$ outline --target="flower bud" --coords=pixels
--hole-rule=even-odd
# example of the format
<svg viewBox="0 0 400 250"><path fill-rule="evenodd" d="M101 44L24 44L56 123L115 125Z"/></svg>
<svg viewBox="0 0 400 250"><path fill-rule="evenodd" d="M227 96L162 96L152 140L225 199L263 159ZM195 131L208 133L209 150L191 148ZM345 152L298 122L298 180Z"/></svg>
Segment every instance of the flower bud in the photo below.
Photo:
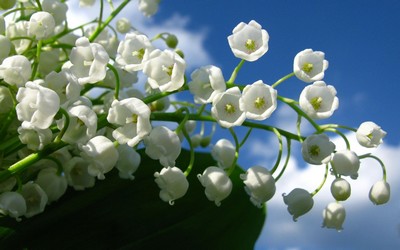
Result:
<svg viewBox="0 0 400 250"><path fill-rule="evenodd" d="M211 154L214 160L218 161L218 166L223 169L225 169L231 167L235 158L236 149L235 147L229 140L225 139L219 139L212 149Z"/></svg>
<svg viewBox="0 0 400 250"><path fill-rule="evenodd" d="M10 9L11 8L16 4L16 0L0 0L0 8L4 10Z"/></svg>
<svg viewBox="0 0 400 250"><path fill-rule="evenodd" d="M138 153L131 147L125 144L123 145L119 145L117 149L119 153L119 158L116 164L116 167L119 171L119 176L120 178L133 180L134 178L133 173L135 173L139 166L141 161L141 157L139 153Z"/></svg>
<svg viewBox="0 0 400 250"><path fill-rule="evenodd" d="M35 38L39 40L48 38L53 34L55 26L55 22L54 17L49 13L44 11L40 11L35 13L31 16L29 23L28 21L28 35L35 36Z"/></svg>
<svg viewBox="0 0 400 250"><path fill-rule="evenodd" d="M344 179L340 178L337 178L332 182L331 187L331 192L334 198L338 201L343 201L348 199L351 193L351 187L349 183Z"/></svg>
<svg viewBox="0 0 400 250"><path fill-rule="evenodd" d="M57 200L66 192L68 184L66 179L65 176L57 174L57 169L55 168L50 167L48 168L42 169L39 173L36 180L36 183L44 190L48 197L48 201L47 204L50 204L52 202Z"/></svg>
<svg viewBox="0 0 400 250"><path fill-rule="evenodd" d="M276 191L275 180L267 169L263 167L259 166L255 166L248 169L245 174L241 174L240 177L243 181L245 185L245 190L250 197L250 201L256 206L260 208L262 207L263 203L267 201L272 198Z"/></svg>
<svg viewBox="0 0 400 250"><path fill-rule="evenodd" d="M293 189L288 195L283 194L284 203L288 206L288 211L292 216L293 214L293 220L296 221L298 217L305 214L309 211L310 211L313 206L314 201L311 195L308 191L298 188Z"/></svg>
<svg viewBox="0 0 400 250"><path fill-rule="evenodd" d="M331 202L323 211L323 223L322 227L331 228L335 229L339 231L343 229L342 225L345 219L346 215L346 213L344 207L340 204L336 202Z"/></svg>
<svg viewBox="0 0 400 250"><path fill-rule="evenodd" d="M390 184L383 180L381 180L377 182L371 187L369 194L369 197L373 204L378 205L384 204L388 202L390 198Z"/></svg>
<svg viewBox="0 0 400 250"><path fill-rule="evenodd" d="M173 205L175 200L184 196L188 190L189 184L183 172L179 168L175 167L167 167L162 169L160 173L156 172L153 177L156 177L155 181L161 190L159 195L162 200L170 203L168 204Z"/></svg>
<svg viewBox="0 0 400 250"><path fill-rule="evenodd" d="M172 34L168 34L168 35L165 40L167 46L172 49L175 49L178 43L178 40L176 36Z"/></svg>
<svg viewBox="0 0 400 250"><path fill-rule="evenodd" d="M358 157L353 151L347 150L341 150L343 151L339 151L334 154L332 160L332 164L333 168L337 174L346 176L350 176L353 178L357 178L358 174L358 170L360 165L360 161Z"/></svg>
<svg viewBox="0 0 400 250"><path fill-rule="evenodd" d="M119 19L116 23L116 27L117 31L123 34L128 33L130 31L131 27L130 21L126 18L123 18Z"/></svg>
<svg viewBox="0 0 400 250"><path fill-rule="evenodd" d="M214 201L217 206L220 206L222 200L228 197L232 190L232 183L230 179L226 173L223 169L217 167L211 166L204 171L202 175L198 173L197 177L205 189L205 195L210 201Z"/></svg>

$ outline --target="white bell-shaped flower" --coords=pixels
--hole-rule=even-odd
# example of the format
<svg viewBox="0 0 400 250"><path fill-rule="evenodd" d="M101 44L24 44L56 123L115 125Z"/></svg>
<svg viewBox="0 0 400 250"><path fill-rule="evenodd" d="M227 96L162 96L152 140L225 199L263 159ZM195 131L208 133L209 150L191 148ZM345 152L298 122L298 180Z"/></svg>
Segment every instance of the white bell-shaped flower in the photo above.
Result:
<svg viewBox="0 0 400 250"><path fill-rule="evenodd" d="M336 200L339 201L344 201L348 199L350 197L351 193L351 187L349 183L349 182L342 178L337 178L332 182L331 187L331 193Z"/></svg>
<svg viewBox="0 0 400 250"><path fill-rule="evenodd" d="M310 85L306 86L301 93L299 100L299 104L302 110L313 119L322 119L329 118L338 107L339 105L339 100L336 95L337 93L335 88L330 85L326 85L325 81L317 81Z"/></svg>
<svg viewBox="0 0 400 250"><path fill-rule="evenodd" d="M310 211L313 206L314 202L311 194L307 191L303 189L299 188L294 188L288 195L284 194L283 193L283 198L284 202L288 207L288 212L293 216L293 220L297 222L297 218L305 214Z"/></svg>
<svg viewBox="0 0 400 250"><path fill-rule="evenodd" d="M42 5L42 9L47 12L51 13L54 19L56 25L59 25L66 20L66 14L68 9L68 5L64 2L62 2L58 0L43 0Z"/></svg>
<svg viewBox="0 0 400 250"><path fill-rule="evenodd" d="M28 129L47 129L52 123L54 117L58 111L60 106L60 101L59 97L56 92L51 89L44 87L40 85L41 81L40 80L36 80L33 82L30 81L25 84L25 87L20 87L17 93L16 98L19 103L16 106L16 111L18 120L22 122L22 127Z"/></svg>
<svg viewBox="0 0 400 250"><path fill-rule="evenodd" d="M214 145L212 149L211 154L214 160L216 160L220 168L225 169L231 167L234 161L235 157L236 149L232 142L228 140L223 138L223 139L218 140L216 144Z"/></svg>
<svg viewBox="0 0 400 250"><path fill-rule="evenodd" d="M139 166L141 161L141 157L139 153L136 152L136 150L129 146L125 144L123 145L119 145L117 149L119 154L119 158L116 164L116 167L119 171L119 177L123 179L128 179L133 180L134 178L133 174L135 173Z"/></svg>
<svg viewBox="0 0 400 250"><path fill-rule="evenodd" d="M323 211L323 223L322 227L324 227L338 230L339 231L343 230L342 226L346 216L346 213L344 207L340 203L334 202L330 202L327 206Z"/></svg>
<svg viewBox="0 0 400 250"><path fill-rule="evenodd" d="M316 81L322 80L324 76L324 72L328 67L329 64L327 60L324 59L325 55L322 51L314 51L311 49L305 49L297 54L294 59L293 70L297 78L303 81L308 83Z"/></svg>
<svg viewBox="0 0 400 250"><path fill-rule="evenodd" d="M358 176L358 172L360 165L360 161L358 157L355 152L348 150L342 150L334 153L331 163L335 172L340 175L346 176L350 176L351 178L356 179Z"/></svg>
<svg viewBox="0 0 400 250"><path fill-rule="evenodd" d="M155 181L160 189L161 189L159 195L162 200L170 203L168 204L173 205L175 200L180 198L184 196L188 190L189 184L182 170L174 166L175 167L164 167L161 171L154 173Z"/></svg>
<svg viewBox="0 0 400 250"><path fill-rule="evenodd" d="M31 64L28 59L24 56L20 55L16 55L5 58L0 66L0 78L6 82L11 85L15 85L18 87L24 86L26 82L30 79L32 71Z"/></svg>
<svg viewBox="0 0 400 250"><path fill-rule="evenodd" d="M21 193L24 198L26 202L27 210L25 214L25 217L29 218L33 216L43 212L47 203L48 199L47 195L43 189L37 184L32 182L28 182L30 183L27 183L22 186Z"/></svg>
<svg viewBox="0 0 400 250"><path fill-rule="evenodd" d="M6 31L7 36L11 41L15 48L16 53L20 55L24 53L29 47L33 45L31 39L20 39L20 38L25 37L29 37L27 28L26 28L28 24L28 21L22 20L21 21L8 23L7 28L7 33ZM12 39L14 38L18 38L19 39Z"/></svg>
<svg viewBox="0 0 400 250"><path fill-rule="evenodd" d="M30 19L28 23L28 35L33 36L38 40L46 39L48 38L54 33L55 23L54 17L49 13L45 11L38 11L40 12L35 12L30 18Z"/></svg>
<svg viewBox="0 0 400 250"><path fill-rule="evenodd" d="M373 204L378 205L384 204L388 202L390 198L390 185L385 180L381 180L377 182L371 187L369 194L369 197Z"/></svg>
<svg viewBox="0 0 400 250"><path fill-rule="evenodd" d="M231 49L235 56L241 59L248 61L254 61L258 59L265 54L268 50L269 35L267 31L263 29L261 25L252 19L248 24L241 22L234 28L232 32L233 34L228 37L228 41Z"/></svg>
<svg viewBox="0 0 400 250"><path fill-rule="evenodd" d="M70 107L67 111L69 115L69 124L62 138L62 140L70 144L81 143L81 144L85 143L90 139L96 135L97 127L97 116L95 112L89 107L85 105L78 105ZM57 121L58 129L62 130L65 124L65 117Z"/></svg>
<svg viewBox="0 0 400 250"><path fill-rule="evenodd" d="M307 163L318 165L325 164L329 162L335 149L335 144L330 141L329 137L325 134L314 134L309 136L302 142L302 146L301 150L303 158Z"/></svg>
<svg viewBox="0 0 400 250"><path fill-rule="evenodd" d="M67 179L69 185L73 187L76 190L84 190L85 188L89 188L94 186L95 184L95 177L89 174L88 169L88 162L82 158L80 157L73 157L69 161L68 160L64 166L64 172Z"/></svg>
<svg viewBox="0 0 400 250"><path fill-rule="evenodd" d="M25 215L27 210L27 206L24 197L20 194L21 193L8 191L1 194L0 195L0 212L5 215L7 215L13 218L16 218L17 222L21 220L20 217Z"/></svg>
<svg viewBox="0 0 400 250"><path fill-rule="evenodd" d="M211 109L212 115L222 127L229 128L233 126L239 126L243 123L246 118L246 114L240 109L239 104L239 100L241 96L241 93L238 87L233 87L221 93L217 93L217 94L213 100L213 105Z"/></svg>
<svg viewBox="0 0 400 250"><path fill-rule="evenodd" d="M177 90L183 86L184 82L184 75L186 67L186 63L182 57L175 52L171 50L166 50L162 51L157 49L149 53L145 60L143 68L143 72L148 76L148 82L153 89L158 89L162 92L171 92Z"/></svg>
<svg viewBox="0 0 400 250"><path fill-rule="evenodd" d="M112 132L112 136L117 140L119 144L127 144L132 147L138 144L145 136L149 134L152 128L150 121L150 114L151 112L148 106L141 100L137 98L132 97L121 101L115 100L113 101L107 117L107 119L110 123L115 124L120 126Z"/></svg>
<svg viewBox="0 0 400 250"><path fill-rule="evenodd" d="M138 7L141 12L146 16L149 17L155 14L158 10L159 5L160 1L161 0L139 0L139 4Z"/></svg>
<svg viewBox="0 0 400 250"><path fill-rule="evenodd" d="M245 185L244 189L245 189L246 193L250 196L250 201L257 207L261 208L264 203L269 200L274 196L276 190L275 181L268 169L260 166L255 166L248 169L245 174L241 174L240 177L243 181Z"/></svg>
<svg viewBox="0 0 400 250"><path fill-rule="evenodd" d="M97 0L79 0L79 6L82 7L89 7L94 5L96 1Z"/></svg>
<svg viewBox="0 0 400 250"><path fill-rule="evenodd" d="M40 150L41 150L47 145L52 142L53 136L52 132L49 128L43 129L37 129L39 128L31 129L27 129L22 127L18 127L18 132L21 143L26 144L28 149L35 151Z"/></svg>
<svg viewBox="0 0 400 250"><path fill-rule="evenodd" d="M48 199L47 205L48 204L49 204L53 202L53 201L57 201L66 191L68 186L68 183L65 176L57 173L57 169L52 167L48 167L50 168L45 168L40 171L35 182L42 188L47 195Z"/></svg>
<svg viewBox="0 0 400 250"><path fill-rule="evenodd" d="M87 144L81 147L82 150L81 155L88 163L88 173L91 175L96 177L101 180L105 178L104 174L112 170L116 163L118 159L118 152L113 143L106 137L100 135L93 138L89 140Z"/></svg>
<svg viewBox="0 0 400 250"><path fill-rule="evenodd" d="M3 35L0 35L0 48L3 48L0 51L0 62L1 62L6 58L7 58L10 53L11 49L11 42L9 38Z"/></svg>
<svg viewBox="0 0 400 250"><path fill-rule="evenodd" d="M97 36L93 42L101 45L106 51L110 57L115 58L117 51L119 41L114 32L107 28L106 28ZM97 29L97 25L93 25L86 29L84 33L85 37L90 37L96 30Z"/></svg>
<svg viewBox="0 0 400 250"><path fill-rule="evenodd" d="M130 22L129 19L125 18L121 18L117 20L116 24L116 28L118 32L123 34L128 33L131 29L132 27Z"/></svg>
<svg viewBox="0 0 400 250"><path fill-rule="evenodd" d="M126 34L125 38L120 43L118 47L117 52L116 62L123 67L124 70L131 72L139 71L143 69L143 61L145 57L148 58L147 54L154 50L154 48L150 41L150 39L145 35L135 31L130 33Z"/></svg>
<svg viewBox="0 0 400 250"><path fill-rule="evenodd" d="M159 160L161 165L165 167L171 166L175 166L175 162L180 154L181 150L181 143L177 134L168 128L164 126L159 126L154 128L148 136L144 138L145 149L145 153L151 158L155 160Z"/></svg>
<svg viewBox="0 0 400 250"><path fill-rule="evenodd" d="M70 57L71 66L70 69L72 74L78 79L78 83L82 85L89 83L95 83L104 79L106 74L106 67L109 60L109 56L104 48L100 44L94 43L90 43L89 39L85 37L80 37L82 38L77 39L75 44L76 46L71 50Z"/></svg>
<svg viewBox="0 0 400 250"><path fill-rule="evenodd" d="M381 144L383 143L383 139L386 135L387 133L379 126L373 122L369 121L362 123L357 130L356 135L357 140L359 143L361 145L368 148L373 148L377 147Z"/></svg>
<svg viewBox="0 0 400 250"><path fill-rule="evenodd" d="M207 65L209 66L204 66L195 70L191 75L192 81L188 83L189 88L190 92L194 95L194 99L195 103L202 104L211 103L217 93L223 93L226 89L226 84L221 69L217 67L212 65Z"/></svg>
<svg viewBox="0 0 400 250"><path fill-rule="evenodd" d="M259 80L250 85L245 86L241 97L239 101L239 105L240 109L246 113L246 118L256 120L263 120L269 117L275 110L277 106L277 91L269 85L264 84L262 80Z"/></svg>
<svg viewBox="0 0 400 250"><path fill-rule="evenodd" d="M212 166L207 168L202 174L198 174L197 176L200 182L205 189L205 195L210 201L214 201L217 206L221 206L221 201L228 197L231 192L233 187L232 182L226 172L222 169L218 167Z"/></svg>
<svg viewBox="0 0 400 250"><path fill-rule="evenodd" d="M45 87L49 88L53 90L57 93L60 98L60 104L64 106L74 102L79 98L82 87L74 78L69 75L68 70L63 69L62 71L58 72L53 71L46 75L44 81L41 85Z"/></svg>

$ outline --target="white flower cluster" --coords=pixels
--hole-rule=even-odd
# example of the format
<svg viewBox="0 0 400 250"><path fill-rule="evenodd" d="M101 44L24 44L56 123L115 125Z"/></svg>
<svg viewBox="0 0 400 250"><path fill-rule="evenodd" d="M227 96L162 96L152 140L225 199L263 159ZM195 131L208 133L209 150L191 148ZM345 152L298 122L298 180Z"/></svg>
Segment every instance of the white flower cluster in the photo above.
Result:
<svg viewBox="0 0 400 250"><path fill-rule="evenodd" d="M0 43L3 48L0 55L0 167L0 180L0 212L18 220L24 216L28 218L44 211L47 204L57 201L70 187L78 191L93 187L96 181L104 179L114 168L122 179L134 180L143 155L159 162L160 170L154 173L155 183L160 189L159 198L172 205L189 191L188 175L194 171L208 199L219 206L228 198L235 184L230 174L240 172L236 164L241 148L254 129L271 131L278 137L280 148L278 160L272 169L257 165L249 168L239 176L251 203L260 208L275 195L277 182L285 170L290 154L290 142L286 162L281 173L277 171L283 149L282 138L301 142L304 161L311 164L331 166L331 173L335 177L330 189L336 202L329 204L323 212L323 227L341 229L345 218L345 210L340 202L350 198L351 190L347 177L357 179L361 159L368 157L377 158L369 154L360 156L350 150L350 145L339 150L324 132L334 132L346 138L338 129L339 125L319 125L314 121L331 117L339 104L335 88L321 80L328 65L323 52L306 49L295 55L293 72L270 86L261 79L244 86L236 84L235 80L243 63L256 61L268 51L269 34L255 21L238 24L227 39L234 56L242 59L227 82L221 68L213 65L206 65L195 70L186 79L186 63L183 53L176 48L178 41L174 35L163 33L152 39L132 27L128 19L118 19L115 30L108 28L109 23L104 22L100 25L83 24L81 35L69 27L66 21L67 6L63 0L43 0L41 6L32 5L28 12L15 10L21 17L7 23L0 17ZM264 124L277 108L278 100L294 109L299 117L299 132L295 134ZM313 197L320 189L311 193L299 187L282 196L294 220L312 209L314 202ZM215 164L205 167L203 171L194 170L193 153L187 167L176 166L184 144L188 144L192 153L197 146L207 147L212 144L211 153ZM373 122L365 122L357 129L352 129L361 145L370 148L380 145L386 132ZM276 87L292 75L309 84L301 93L298 102L278 95ZM390 189L385 176L370 189L369 197L374 204L383 204L389 201ZM159 0L139 0L138 7L147 17L157 12ZM212 145L217 124L230 130L235 143L221 137ZM193 96L193 103L170 100L169 95L188 90ZM300 131L301 119L307 119L315 128L315 133L304 137ZM249 131L240 143L234 129L239 126L249 127ZM143 76L146 81L144 92L133 86L139 79L138 75ZM153 40L163 39L169 48L161 50L154 45ZM204 136L205 122L213 122L211 135ZM95 1L79 0L81 8L95 6ZM124 1L115 11L120 11L130 1ZM195 129L200 120L202 125L200 132ZM168 122L178 123L174 129ZM112 12L110 20L119 14ZM16 1L8 6L1 8L12 8Z"/></svg>

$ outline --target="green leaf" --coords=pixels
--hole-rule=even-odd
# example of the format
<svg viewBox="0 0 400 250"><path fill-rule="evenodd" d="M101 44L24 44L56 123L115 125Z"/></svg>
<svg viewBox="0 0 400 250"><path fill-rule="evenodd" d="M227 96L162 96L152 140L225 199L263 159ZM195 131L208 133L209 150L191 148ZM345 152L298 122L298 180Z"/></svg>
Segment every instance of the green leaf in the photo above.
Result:
<svg viewBox="0 0 400 250"><path fill-rule="evenodd" d="M202 153L196 153L195 164L191 173L188 178L190 184L188 192L183 198L176 200L173 206L161 200L158 195L160 190L154 181L153 173L162 169L161 165L156 161L149 159L141 150L142 162L133 181L120 179L116 170L106 175L106 179L96 183L95 187L84 191L75 191L71 189L58 201L47 207L43 213L28 219L24 218L20 223L10 218L0 218L0 249L108 249L167 249L171 248L198 249L252 249L262 229L266 215L266 209L256 208L249 200L238 175L244 171L238 167L230 177L233 183L233 189L231 195L218 207L206 198L203 188L197 178L197 174L202 173L206 167L216 165L210 154ZM190 156L188 151L183 151L177 161L176 167L185 168L189 162Z"/></svg>

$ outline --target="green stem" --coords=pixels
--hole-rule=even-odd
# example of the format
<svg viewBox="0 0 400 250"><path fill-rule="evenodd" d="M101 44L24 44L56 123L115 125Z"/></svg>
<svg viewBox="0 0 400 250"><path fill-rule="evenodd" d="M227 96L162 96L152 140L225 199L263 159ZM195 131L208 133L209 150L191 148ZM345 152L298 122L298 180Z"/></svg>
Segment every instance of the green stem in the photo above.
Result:
<svg viewBox="0 0 400 250"><path fill-rule="evenodd" d="M350 150L351 148L351 147L350 143L345 135L341 132L336 129L329 128L325 128L324 130L323 128L323 131L327 131L335 133L341 136L345 142L347 150Z"/></svg>
<svg viewBox="0 0 400 250"><path fill-rule="evenodd" d="M227 84L226 82L228 88L233 87L238 73L243 65L245 61L243 58L235 68L230 78L227 82Z"/></svg>
<svg viewBox="0 0 400 250"><path fill-rule="evenodd" d="M325 125L320 125L320 127L323 131L324 130L328 128L334 128L332 129L338 128L345 129L353 132L357 132L357 129L347 126L336 124L323 124Z"/></svg>
<svg viewBox="0 0 400 250"><path fill-rule="evenodd" d="M34 60L32 72L31 77L31 81L33 81L34 80L37 73L38 65L39 67L39 62L42 46L42 40L39 40L37 44L36 55Z"/></svg>
<svg viewBox="0 0 400 250"><path fill-rule="evenodd" d="M287 153L285 162L283 167L281 171L275 179L275 182L279 182L278 181L281 177L285 171L287 167L290 157L291 151L291 141L290 139L286 137L287 143Z"/></svg>
<svg viewBox="0 0 400 250"><path fill-rule="evenodd" d="M273 130L273 131L277 137L278 138L279 146L279 150L276 162L274 166L270 172L271 172L272 175L275 172L279 165L281 160L283 149L282 137L278 130L276 129Z"/></svg>
<svg viewBox="0 0 400 250"><path fill-rule="evenodd" d="M360 159L369 158L370 158L374 159L379 162L380 166L381 165L383 177L383 180L386 181L387 176L386 169L385 165L381 159L376 156L375 156L370 153L366 154L363 155L357 157Z"/></svg>
<svg viewBox="0 0 400 250"><path fill-rule="evenodd" d="M250 127L247 132L245 136L240 143L239 147L241 148L247 140L251 133L253 128Z"/></svg>
<svg viewBox="0 0 400 250"><path fill-rule="evenodd" d="M270 87L275 88L280 84L290 78L295 75L294 72L291 73L283 77L274 83L274 84Z"/></svg>
<svg viewBox="0 0 400 250"><path fill-rule="evenodd" d="M119 97L120 85L120 80L119 75L115 67L112 65L108 63L107 66L113 73L115 76L116 80L115 93L114 97L117 101Z"/></svg>
<svg viewBox="0 0 400 250"><path fill-rule="evenodd" d="M237 136L232 127L228 129L229 130L231 134L234 139L235 143L235 156L232 164L227 171L227 175L230 176L234 170L236 166L236 165L239 155L240 144L238 140Z"/></svg>
<svg viewBox="0 0 400 250"><path fill-rule="evenodd" d="M320 185L319 185L317 189L314 190L311 194L312 198L315 195L321 190L325 183L327 179L329 170L329 164L326 164L325 172L324 175L323 180Z"/></svg>
<svg viewBox="0 0 400 250"><path fill-rule="evenodd" d="M62 108L60 108L59 111L63 116L64 114L65 120L64 125L62 129L55 139L54 142L57 143L61 142L61 140L66 131L67 131L70 121L69 115L67 111Z"/></svg>
<svg viewBox="0 0 400 250"><path fill-rule="evenodd" d="M97 27L97 28L89 38L90 42L93 42L98 36L107 26L119 13L131 0L124 0L108 17L101 25Z"/></svg>

